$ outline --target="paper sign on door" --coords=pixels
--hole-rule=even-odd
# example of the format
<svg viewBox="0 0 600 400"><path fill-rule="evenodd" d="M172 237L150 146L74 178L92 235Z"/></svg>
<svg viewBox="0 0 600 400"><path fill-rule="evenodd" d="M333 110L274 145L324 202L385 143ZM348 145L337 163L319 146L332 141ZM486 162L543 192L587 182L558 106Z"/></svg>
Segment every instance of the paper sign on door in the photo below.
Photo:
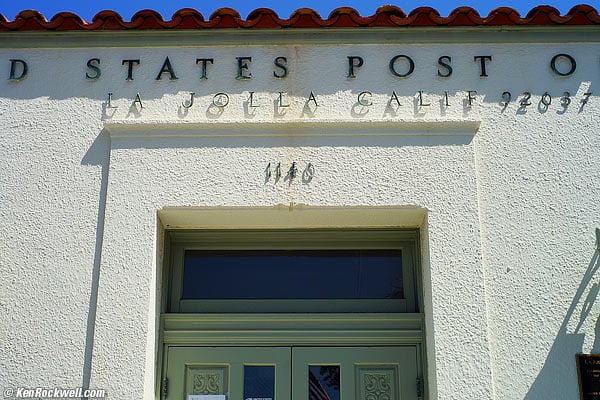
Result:
<svg viewBox="0 0 600 400"><path fill-rule="evenodd" d="M213 395L188 395L187 400L226 400L226 395L217 395L211 394Z"/></svg>

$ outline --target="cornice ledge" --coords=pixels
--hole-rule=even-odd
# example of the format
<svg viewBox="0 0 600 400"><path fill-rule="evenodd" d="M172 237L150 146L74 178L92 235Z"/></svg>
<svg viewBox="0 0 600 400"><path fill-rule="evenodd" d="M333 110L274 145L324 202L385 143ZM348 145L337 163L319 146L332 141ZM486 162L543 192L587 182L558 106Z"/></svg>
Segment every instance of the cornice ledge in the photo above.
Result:
<svg viewBox="0 0 600 400"><path fill-rule="evenodd" d="M476 134L482 121L473 119L394 119L344 120L312 119L310 120L263 121L241 121L237 120L196 122L163 120L136 120L104 121L104 129L113 137L221 137L254 136L258 137L271 136L418 136L446 136L450 135L467 136L472 136Z"/></svg>

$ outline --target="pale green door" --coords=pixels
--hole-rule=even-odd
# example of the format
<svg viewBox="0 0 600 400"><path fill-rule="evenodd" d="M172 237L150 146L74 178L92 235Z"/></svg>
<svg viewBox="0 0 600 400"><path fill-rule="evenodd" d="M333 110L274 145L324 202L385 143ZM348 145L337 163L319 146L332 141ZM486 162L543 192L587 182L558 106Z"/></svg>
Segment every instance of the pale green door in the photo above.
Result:
<svg viewBox="0 0 600 400"><path fill-rule="evenodd" d="M241 400L249 399L254 400L290 400L291 372L291 349L287 347L170 347L168 352L167 367L168 389L167 399L188 400L228 400L232 399Z"/></svg>
<svg viewBox="0 0 600 400"><path fill-rule="evenodd" d="M399 346L397 347L297 347L292 349L292 400L417 400L417 351L415 346Z"/></svg>
<svg viewBox="0 0 600 400"><path fill-rule="evenodd" d="M393 347L170 347L167 356L168 400L385 400L417 400L417 348L413 346L397 346Z"/></svg>

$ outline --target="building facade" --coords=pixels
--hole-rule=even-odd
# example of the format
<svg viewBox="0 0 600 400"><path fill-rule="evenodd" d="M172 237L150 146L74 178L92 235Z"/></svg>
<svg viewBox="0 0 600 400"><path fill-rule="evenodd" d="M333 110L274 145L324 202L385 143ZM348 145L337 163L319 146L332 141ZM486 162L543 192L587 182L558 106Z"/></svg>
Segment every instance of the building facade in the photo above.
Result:
<svg viewBox="0 0 600 400"><path fill-rule="evenodd" d="M537 7L524 17L504 7L483 18L470 8L459 8L445 18L429 7L407 13L388 5L369 17L342 7L325 19L305 8L284 19L263 8L243 19L233 9L220 9L208 18L185 8L166 21L152 11L141 11L128 22L105 10L88 23L66 12L47 20L33 10L20 13L13 22L0 17L0 141L0 383L7 398L34 397L36 389L75 388L100 390L87 397L207 400L276 399L576 399L589 388L579 386L576 353L600 353L598 229L600 225L600 97L600 17L593 7L581 5L562 16L550 6Z"/></svg>

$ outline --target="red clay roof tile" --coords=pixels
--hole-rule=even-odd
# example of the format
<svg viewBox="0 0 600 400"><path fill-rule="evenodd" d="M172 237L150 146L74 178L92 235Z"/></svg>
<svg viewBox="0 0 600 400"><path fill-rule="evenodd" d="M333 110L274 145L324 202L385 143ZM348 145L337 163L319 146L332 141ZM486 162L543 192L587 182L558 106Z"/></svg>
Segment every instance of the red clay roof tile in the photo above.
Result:
<svg viewBox="0 0 600 400"><path fill-rule="evenodd" d="M315 11L308 8L297 9L288 19L281 19L273 10L262 8L252 11L245 20L240 15L236 10L229 8L221 8L212 13L207 21L197 10L185 8L176 12L169 21L165 21L159 13L151 10L142 10L136 13L128 23L118 13L108 10L100 12L94 16L91 22L87 22L71 12L62 12L56 15L49 21L39 12L32 10L21 11L11 22L0 13L0 31L42 31L133 30L180 29L223 29L240 28L245 29L324 28L365 27L402 27L406 26L425 27L450 26L523 26L600 25L600 15L596 9L588 5L576 5L565 15L561 16L558 9L546 5L532 8L524 18L514 9L506 7L497 8L491 11L487 17L481 17L477 11L470 7L460 7L454 10L446 17L442 17L435 9L428 7L419 7L407 14L400 8L393 6L381 6L372 16L361 16L354 8L344 7L333 10L326 20Z"/></svg>

